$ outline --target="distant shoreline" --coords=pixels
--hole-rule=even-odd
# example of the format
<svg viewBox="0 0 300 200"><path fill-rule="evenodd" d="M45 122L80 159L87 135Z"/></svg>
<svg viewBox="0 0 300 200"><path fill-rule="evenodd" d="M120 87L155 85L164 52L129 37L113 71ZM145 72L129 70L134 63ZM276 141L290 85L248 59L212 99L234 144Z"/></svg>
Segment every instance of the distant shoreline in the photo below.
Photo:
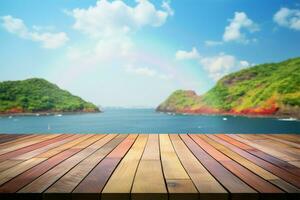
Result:
<svg viewBox="0 0 300 200"><path fill-rule="evenodd" d="M286 119L294 119L298 121L300 120L300 118L295 116L283 115L268 115L242 114L234 113L236 114L226 113L200 113L182 112L178 112L164 111L156 110L153 108L157 113L160 113L172 115L181 115L198 116L202 116L200 115L207 116L231 116L235 117L236 116L240 117L259 118L267 118ZM8 116L6 117L13 116L46 116L65 115L75 115L86 114L97 113L101 113L104 111L93 111L89 112L79 111L77 112L48 112L22 113L0 113L0 116ZM121 108L126 110L128 108Z"/></svg>
<svg viewBox="0 0 300 200"><path fill-rule="evenodd" d="M59 115L59 114L63 115L80 114L98 113L100 113L103 111L89 111L91 112L83 111L78 111L74 112L37 112L31 113L27 112L21 113L0 113L0 116L48 116Z"/></svg>
<svg viewBox="0 0 300 200"><path fill-rule="evenodd" d="M198 116L202 115L207 116L237 116L253 118L273 118L282 119L280 118L289 119L296 119L297 121L300 120L300 118L296 116L282 115L268 115L250 114L241 114L237 113L233 114L229 113L199 113L181 112L176 112L166 111L156 110L156 112L168 114L181 115L185 115Z"/></svg>

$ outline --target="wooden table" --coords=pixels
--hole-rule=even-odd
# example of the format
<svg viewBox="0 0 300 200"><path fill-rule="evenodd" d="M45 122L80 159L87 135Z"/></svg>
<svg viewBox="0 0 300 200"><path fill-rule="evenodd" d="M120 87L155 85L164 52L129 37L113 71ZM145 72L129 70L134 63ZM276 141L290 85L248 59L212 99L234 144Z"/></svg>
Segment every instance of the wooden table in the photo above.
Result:
<svg viewBox="0 0 300 200"><path fill-rule="evenodd" d="M24 134L20 135L0 134L0 199L130 199L253 199L262 199L266 198L279 199L299 199L300 185L300 136L295 134L163 134Z"/></svg>

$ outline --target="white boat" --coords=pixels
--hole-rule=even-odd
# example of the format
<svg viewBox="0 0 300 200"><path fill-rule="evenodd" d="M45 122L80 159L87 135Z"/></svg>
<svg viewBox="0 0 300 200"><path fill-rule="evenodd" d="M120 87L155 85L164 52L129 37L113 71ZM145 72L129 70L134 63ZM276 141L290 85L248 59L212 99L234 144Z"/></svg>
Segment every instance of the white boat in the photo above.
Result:
<svg viewBox="0 0 300 200"><path fill-rule="evenodd" d="M62 117L62 114L58 114L54 116L61 117Z"/></svg>
<svg viewBox="0 0 300 200"><path fill-rule="evenodd" d="M223 120L226 121L228 119L225 117L223 117Z"/></svg>
<svg viewBox="0 0 300 200"><path fill-rule="evenodd" d="M166 114L171 115L177 115L175 113L169 112Z"/></svg>
<svg viewBox="0 0 300 200"><path fill-rule="evenodd" d="M284 121L297 121L297 119L295 118L289 117L291 118L281 118L277 120Z"/></svg>

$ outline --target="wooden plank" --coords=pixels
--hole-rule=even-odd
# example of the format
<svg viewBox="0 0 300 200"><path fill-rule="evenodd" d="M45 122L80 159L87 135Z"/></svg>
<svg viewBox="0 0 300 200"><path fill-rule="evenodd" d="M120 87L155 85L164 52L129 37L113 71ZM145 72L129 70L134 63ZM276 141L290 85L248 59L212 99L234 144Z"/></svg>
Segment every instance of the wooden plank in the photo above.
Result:
<svg viewBox="0 0 300 200"><path fill-rule="evenodd" d="M279 138L285 141L289 141L297 144L300 144L300 136L297 134L269 134L272 135L274 137Z"/></svg>
<svg viewBox="0 0 300 200"><path fill-rule="evenodd" d="M300 191L300 180L298 155L299 151L297 140L291 140L297 136L258 135L196 135L179 134L165 135L152 134L148 135L96 135L92 134L86 135L58 135L26 136L0 144L0 150L9 149L9 151L1 155L10 154L14 157L5 159L0 164L0 198L6 198L8 194L17 192L21 195L32 193L32 198L39 197L48 199L86 199L90 197L94 199L118 198L125 199L145 200L160 199L208 199L263 198L273 194L279 195L284 191L296 196ZM252 145L256 144L268 149L280 152L285 156L295 158L286 161L276 157ZM9 136L0 134L0 140ZM282 194L288 197L295 197L288 194ZM31 139L36 142L31 144ZM258 195L256 191L263 193ZM232 194L226 194L227 190Z"/></svg>
<svg viewBox="0 0 300 200"><path fill-rule="evenodd" d="M300 183L299 177L292 173L291 172L279 167L278 166L260 158L239 147L238 143L236 143L234 139L227 136L221 135L214 136L209 134L209 138L210 137L225 145L237 153L246 158L252 162L266 169L277 176L299 187L299 181ZM220 140L217 139L220 138ZM233 143L230 142L233 141ZM237 145L232 145L235 144Z"/></svg>
<svg viewBox="0 0 300 200"><path fill-rule="evenodd" d="M167 200L168 198L166 186L163 175L161 166L159 146L159 141L158 134L150 134L141 159L137 169L133 184L131 191L131 198L135 200L140 200L163 199Z"/></svg>
<svg viewBox="0 0 300 200"><path fill-rule="evenodd" d="M0 185L1 185L8 181L14 177L31 168L32 167L45 160L45 158L32 158L13 167L1 172L0 175Z"/></svg>
<svg viewBox="0 0 300 200"><path fill-rule="evenodd" d="M288 155L289 156L293 158L291 161L295 161L300 160L300 148L293 146L290 144L288 144L278 141L268 138L267 140L263 142L263 144L267 144L269 148L275 148L282 147L281 151Z"/></svg>
<svg viewBox="0 0 300 200"><path fill-rule="evenodd" d="M200 138L222 153L229 157L231 159L237 162L242 164L245 167L255 173L259 175L263 178L267 180L270 180L278 178L277 177L268 171L255 164L251 162L245 158L241 156L237 153L230 150L227 146L223 145L222 141L217 139L217 137L213 135L201 135Z"/></svg>
<svg viewBox="0 0 300 200"><path fill-rule="evenodd" d="M282 143L291 147L300 148L300 143L298 143L294 141L290 141L286 139L276 136L278 135L264 134L264 138L265 137L272 140Z"/></svg>
<svg viewBox="0 0 300 200"><path fill-rule="evenodd" d="M55 166L60 163L64 160L75 154L81 150L79 149L69 149L57 155L52 157L41 163L35 166L16 177L12 179L0 187L0 193L14 193L20 190L20 189L36 179L44 173L51 169L54 165ZM39 159L44 159L42 158L36 158Z"/></svg>
<svg viewBox="0 0 300 200"><path fill-rule="evenodd" d="M172 144L170 140L169 135L165 134L161 134L160 136L159 134L160 141L160 145L161 157L164 174L166 179L170 179L174 180L179 179L190 179L190 178L181 164L173 148Z"/></svg>
<svg viewBox="0 0 300 200"><path fill-rule="evenodd" d="M175 150L182 164L187 172L191 178L196 187L200 193L227 193L227 192L215 178L210 174L190 151L183 142L177 134L171 134L170 137L173 144ZM227 195L224 195L224 199L227 199Z"/></svg>
<svg viewBox="0 0 300 200"><path fill-rule="evenodd" d="M161 134L160 136L159 134L160 141L160 145L161 155L162 165L164 176L166 180L167 187L170 194L169 197L174 197L175 192L176 193L184 193L193 195L189 198L195 198L196 200L199 196L197 190L194 185L192 181L186 172L184 168L180 162L177 156L170 140L169 135L165 134Z"/></svg>
<svg viewBox="0 0 300 200"><path fill-rule="evenodd" d="M247 140L242 138L237 135L233 135L229 134L230 135L223 135L220 137L224 140L228 141L228 142L245 150L254 155L282 168L298 176L300 175L300 169L292 165L287 162L280 159L269 154L265 152L250 146L250 141ZM243 147L246 146L246 148Z"/></svg>
<svg viewBox="0 0 300 200"><path fill-rule="evenodd" d="M131 198L135 200L143 200L162 199L167 200L168 196L166 186L163 175L160 161L154 160L142 160L139 165L138 168L134 181L131 193Z"/></svg>
<svg viewBox="0 0 300 200"><path fill-rule="evenodd" d="M116 134L110 134L106 136L101 140L104 146L99 149L94 153L77 165L62 177L48 189L45 193L69 193L73 191L74 189L81 181L97 164L123 140L128 135L118 135L116 138Z"/></svg>
<svg viewBox="0 0 300 200"><path fill-rule="evenodd" d="M26 160L35 157L35 156L48 151L64 144L75 139L76 138L78 138L78 136L69 134L66 134L65 137L57 138L57 140L52 140L54 141L49 142L49 145L46 145L42 147L31 151L20 155L13 158L11 159L16 160Z"/></svg>
<svg viewBox="0 0 300 200"><path fill-rule="evenodd" d="M65 150L70 148L74 148L81 149L82 143L88 141L88 139L92 137L94 135L89 134L85 135L81 135L77 134L78 135L73 136L73 140L63 145L57 147L48 151L35 156L35 157L44 158L49 158Z"/></svg>
<svg viewBox="0 0 300 200"><path fill-rule="evenodd" d="M293 165L299 168L300 168L300 161L292 161L288 163L292 165Z"/></svg>
<svg viewBox="0 0 300 200"><path fill-rule="evenodd" d="M50 139L48 138L52 138L56 136L58 136L61 134L30 134L23 137L18 138L18 139L1 144L0 145L1 149L5 149L5 148L21 144L24 145L24 143L31 142L37 139L45 138ZM15 134L11 134L14 135L11 137L15 137ZM30 145L33 143L28 144ZM22 147L24 147L23 145Z"/></svg>
<svg viewBox="0 0 300 200"><path fill-rule="evenodd" d="M128 193L130 192L134 177L137 168L141 157L145 147L148 137L148 135L142 134L138 136L138 137L128 152L119 164L114 172L108 181L102 192L103 193Z"/></svg>
<svg viewBox="0 0 300 200"><path fill-rule="evenodd" d="M67 148L68 149L62 148L60 148L60 152L56 151L57 155L53 154L53 157L50 158L30 169L16 177L0 187L0 192L11 193L16 192L26 185L28 184L46 172L53 167L60 163L64 160L70 157L80 151L82 149L76 147L76 145L78 145L82 142L83 142L92 136L93 135L84 135L71 142L68 144L61 145L63 146ZM74 150L70 147L75 147ZM43 158L49 158L47 157L40 157ZM70 143L73 146L69 146Z"/></svg>
<svg viewBox="0 0 300 200"><path fill-rule="evenodd" d="M280 189L276 187L257 175L253 173L241 165L219 151L210 144L203 139L207 136L201 135L191 135L194 139L194 137L198 137L197 143L208 153L218 161L226 168L246 183L258 191L262 193L284 193ZM221 150L226 152L226 148L221 148L223 149ZM229 152L228 150L227 153Z"/></svg>
<svg viewBox="0 0 300 200"><path fill-rule="evenodd" d="M66 135L61 135L55 136L57 135L52 135L52 137L47 136L47 137L40 139L39 142L36 143L22 148L20 148L16 150L8 152L4 154L0 155L0 162L1 162L7 159L11 159L20 155L40 148L48 145L54 142L59 141L65 138L70 136Z"/></svg>
<svg viewBox="0 0 300 200"><path fill-rule="evenodd" d="M18 164L22 162L21 160L6 160L0 163L0 172L12 167L13 166Z"/></svg>
<svg viewBox="0 0 300 200"><path fill-rule="evenodd" d="M140 134L128 152L124 157L115 170L107 182L103 190L101 195L101 199L112 199L110 198L119 199L130 199L130 193L132 186L135 174L147 141L148 137L148 135L142 134ZM117 197L113 194L117 194L115 193L123 193Z"/></svg>
<svg viewBox="0 0 300 200"><path fill-rule="evenodd" d="M19 134L21 135L12 134L14 135L10 134L7 134L3 135L0 139L0 145L5 144L9 142L15 141L21 138L24 138L29 136L31 135L25 134Z"/></svg>
<svg viewBox="0 0 300 200"><path fill-rule="evenodd" d="M188 136L185 134L183 135L179 135L188 147L202 164L229 192L234 193L256 193L255 191L241 180L234 175L217 161L213 158L197 144L199 139L198 137L193 137L194 141Z"/></svg>
<svg viewBox="0 0 300 200"><path fill-rule="evenodd" d="M167 180L166 181L167 185L169 194L169 199L171 200L175 199L173 200L195 199L199 199L200 196L199 195L193 183L190 179L179 179L171 180L173 179L169 179Z"/></svg>
<svg viewBox="0 0 300 200"><path fill-rule="evenodd" d="M0 135L0 139L7 136L8 134L1 133Z"/></svg>
<svg viewBox="0 0 300 200"><path fill-rule="evenodd" d="M33 158L29 159L6 170L0 173L0 185L18 175L24 172L34 166L46 160L46 158ZM65 137L55 138L56 139L62 140L66 138L69 138L70 135L65 135ZM52 140L54 142L58 140ZM45 147L47 147L46 145Z"/></svg>
<svg viewBox="0 0 300 200"><path fill-rule="evenodd" d="M11 137L17 138L26 135L24 134L8 134L2 133L4 134L0 134L0 141L2 138Z"/></svg>
<svg viewBox="0 0 300 200"><path fill-rule="evenodd" d="M266 165L270 167L266 167L262 164L265 164L264 161L258 162L256 162L260 160L256 159L253 159L254 156L251 157L251 153L250 155L244 152L240 153L243 151L237 148L234 148L233 144L232 146L224 141L223 141L216 136L214 135L205 135L207 136L202 136L200 137L217 149L221 152L242 165L254 173L258 175L264 179L267 180L275 185L288 192L294 193L295 192L300 192L300 190L278 177L270 173L277 169L271 166L272 165ZM290 173L286 172L281 175L290 175L288 174ZM270 170L270 172L266 170L265 169L265 168ZM244 155L245 157L241 156ZM295 175L290 174L293 176ZM258 163L258 165L255 164Z"/></svg>
<svg viewBox="0 0 300 200"><path fill-rule="evenodd" d="M258 141L262 140L263 141L267 139L267 138L263 136L260 134L242 134L247 140L252 141ZM236 134L239 135L241 134Z"/></svg>
<svg viewBox="0 0 300 200"><path fill-rule="evenodd" d="M0 134L0 141L3 137L4 138L10 135L11 134L2 134L4 133ZM11 135L15 135L17 134L13 134Z"/></svg>
<svg viewBox="0 0 300 200"><path fill-rule="evenodd" d="M160 156L159 139L159 135L157 134L149 134L148 140L144 151L142 157L142 161L145 160L161 161L160 160Z"/></svg>
<svg viewBox="0 0 300 200"><path fill-rule="evenodd" d="M99 163L97 165L82 181L74 190L73 193L100 193L103 189L107 181L120 161L130 148L134 142L137 136L136 134L131 134L123 141L111 152ZM74 195L77 196L79 195Z"/></svg>
<svg viewBox="0 0 300 200"><path fill-rule="evenodd" d="M20 192L24 193L39 193L44 191L62 176L80 162L99 148L102 146L100 144L95 141L97 141L103 137L105 135L94 135L94 136L88 139L80 144L78 144L79 148L80 149L84 149L73 156L65 160L61 163L51 169L36 179L25 187L20 190ZM84 144L87 146L82 146Z"/></svg>
<svg viewBox="0 0 300 200"><path fill-rule="evenodd" d="M8 152L11 150L4 150L8 148L14 147L11 151L16 150L20 145L20 148L30 145L34 143L33 141L34 141L41 138L46 137L46 135L41 135L33 134L31 135L30 135L16 139L13 140L5 143L0 144L0 149L5 152L0 154L0 155L4 153ZM14 138L16 137L12 136L10 137ZM15 147L16 145L18 147Z"/></svg>
<svg viewBox="0 0 300 200"><path fill-rule="evenodd" d="M250 141L249 142L254 144L256 146L250 145L252 146L263 151L267 151L270 154L283 160L288 161L295 161L300 160L300 149L290 147L287 145L279 142L273 141L269 141L271 140L263 136L257 134L255 135L251 135L251 137L254 137L258 139ZM239 134L238 136L242 138L247 139L249 138L249 135L245 134ZM280 149L280 151L278 150L276 149Z"/></svg>

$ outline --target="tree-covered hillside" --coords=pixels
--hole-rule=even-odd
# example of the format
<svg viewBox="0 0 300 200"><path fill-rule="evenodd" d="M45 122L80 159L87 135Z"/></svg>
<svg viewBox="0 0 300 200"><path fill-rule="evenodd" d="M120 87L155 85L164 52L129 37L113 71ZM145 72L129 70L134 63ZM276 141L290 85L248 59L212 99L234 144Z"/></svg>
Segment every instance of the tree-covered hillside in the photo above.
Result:
<svg viewBox="0 0 300 200"><path fill-rule="evenodd" d="M73 95L67 91L61 89L56 85L49 82L43 79L35 78L19 81L8 81L0 82L0 113L20 113L43 112L96 112L100 110L97 107L91 103L85 101L79 97Z"/></svg>
<svg viewBox="0 0 300 200"><path fill-rule="evenodd" d="M277 63L272 63L259 65L242 70L228 75L219 80L214 87L202 96L197 96L196 94L190 95L192 91L176 91L164 102L157 108L159 111L178 112L203 113L225 113L234 114L281 115L300 116L300 58L296 58Z"/></svg>

